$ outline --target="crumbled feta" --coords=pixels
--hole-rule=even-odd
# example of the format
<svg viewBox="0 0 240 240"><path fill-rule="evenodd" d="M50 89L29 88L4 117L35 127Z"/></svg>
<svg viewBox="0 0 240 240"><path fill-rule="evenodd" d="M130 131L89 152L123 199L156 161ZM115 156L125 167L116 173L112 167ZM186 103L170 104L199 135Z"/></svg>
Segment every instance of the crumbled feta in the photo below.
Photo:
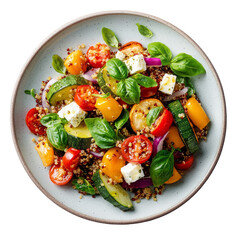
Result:
<svg viewBox="0 0 240 240"><path fill-rule="evenodd" d="M126 55L120 51L118 51L115 56L117 58L121 60L122 61L123 61Z"/></svg>
<svg viewBox="0 0 240 240"><path fill-rule="evenodd" d="M172 93L173 93L176 82L176 76L171 74L167 74L167 72L163 77L162 81L160 83L159 91L160 91L166 94L172 95Z"/></svg>
<svg viewBox="0 0 240 240"><path fill-rule="evenodd" d="M129 184L136 181L144 176L143 170L141 164L137 164L129 163L128 164L121 168L121 172L123 176L125 181Z"/></svg>
<svg viewBox="0 0 240 240"><path fill-rule="evenodd" d="M142 54L138 54L140 55L136 55L124 61L129 70L129 71L131 75L137 73L142 72L146 70L146 63Z"/></svg>
<svg viewBox="0 0 240 240"><path fill-rule="evenodd" d="M58 113L59 117L61 118L65 118L70 122L73 127L77 127L85 117L87 113L81 109L77 103L73 101L73 102L67 105L61 109Z"/></svg>

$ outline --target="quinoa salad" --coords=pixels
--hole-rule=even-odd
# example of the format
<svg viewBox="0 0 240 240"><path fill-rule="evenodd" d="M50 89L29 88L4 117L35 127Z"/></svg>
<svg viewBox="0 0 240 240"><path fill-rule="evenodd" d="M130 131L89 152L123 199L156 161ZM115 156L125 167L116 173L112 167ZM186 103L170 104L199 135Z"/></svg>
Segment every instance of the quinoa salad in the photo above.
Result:
<svg viewBox="0 0 240 240"><path fill-rule="evenodd" d="M49 173L49 184L68 185L78 191L80 198L89 197L97 198L102 197L109 203L123 211L134 210L133 202L139 203L143 199L160 200L157 195L161 195L168 184L174 184L184 177L197 159L194 155L199 149L201 140L206 141L210 120L204 110L198 97L191 78L200 74L205 74L205 69L199 61L187 53L179 53L175 57L165 43L159 42L152 42L145 46L136 41L120 43L113 30L103 27L101 34L104 42L88 47L83 43L76 47L67 47L65 56L60 56L56 54L52 56L52 67L56 70L56 74L43 81L39 92L34 89L25 90L26 94L35 97L35 107L30 109L26 115L26 124L33 135L32 142L40 158L35 161L40 161ZM146 27L137 23L138 34L150 39L154 33Z"/></svg>

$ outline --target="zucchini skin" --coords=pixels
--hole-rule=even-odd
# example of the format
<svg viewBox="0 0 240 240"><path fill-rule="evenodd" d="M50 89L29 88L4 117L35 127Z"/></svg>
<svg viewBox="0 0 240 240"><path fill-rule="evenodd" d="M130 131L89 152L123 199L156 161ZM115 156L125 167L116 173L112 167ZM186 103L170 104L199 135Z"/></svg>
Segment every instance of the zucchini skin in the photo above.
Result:
<svg viewBox="0 0 240 240"><path fill-rule="evenodd" d="M99 170L93 175L92 180L93 180L96 187L100 194L104 199L123 211L127 211L132 210L134 209L133 205L128 207L121 204L115 199L113 198L106 188L100 176L100 174Z"/></svg>
<svg viewBox="0 0 240 240"><path fill-rule="evenodd" d="M199 150L199 145L193 130L188 119L182 106L182 105L179 100L177 100L168 104L169 109L172 113L176 124L178 128L180 134L183 140L183 141L189 152L191 154ZM183 118L179 117L179 114L184 114L184 116Z"/></svg>
<svg viewBox="0 0 240 240"><path fill-rule="evenodd" d="M91 143L91 139L93 138L80 138L73 136L69 133L67 131L68 137L68 147L72 147L76 149L82 150L86 150L86 149L90 148Z"/></svg>
<svg viewBox="0 0 240 240"><path fill-rule="evenodd" d="M100 87L104 93L109 93L114 97L118 96L116 94L116 90L115 92L113 91L112 90L108 85L107 87L107 84L104 78L104 73L102 72L107 70L105 70L106 66L105 66L101 68L97 76L97 80ZM117 82L117 80L113 79L111 80L113 80Z"/></svg>

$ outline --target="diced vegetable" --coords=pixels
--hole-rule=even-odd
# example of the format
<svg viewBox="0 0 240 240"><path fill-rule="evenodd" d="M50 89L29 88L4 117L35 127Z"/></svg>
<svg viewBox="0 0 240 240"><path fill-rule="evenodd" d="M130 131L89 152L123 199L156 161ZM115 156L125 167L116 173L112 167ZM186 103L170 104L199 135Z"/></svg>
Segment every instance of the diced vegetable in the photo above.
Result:
<svg viewBox="0 0 240 240"><path fill-rule="evenodd" d="M207 115L199 102L193 97L189 98L185 106L187 110L187 113L189 117L195 126L202 130L202 129L208 125L210 121Z"/></svg>
<svg viewBox="0 0 240 240"><path fill-rule="evenodd" d="M148 127L147 124L146 118L148 113L150 110L150 109L161 106L164 108L164 105L157 99L149 98L151 99L145 99L141 101L140 102L139 104L135 104L132 108L130 112L130 121L132 129L136 132L145 128Z"/></svg>
<svg viewBox="0 0 240 240"><path fill-rule="evenodd" d="M144 58L145 61L147 66L150 67L160 67L162 65L161 60L160 58Z"/></svg>
<svg viewBox="0 0 240 240"><path fill-rule="evenodd" d="M167 184L172 184L178 181L182 178L181 174L177 171L175 167L173 169L173 175L164 183Z"/></svg>
<svg viewBox="0 0 240 240"><path fill-rule="evenodd" d="M46 167L51 166L54 162L54 152L53 148L49 145L47 139L44 139L35 146L35 148L37 151L42 161L44 167Z"/></svg>
<svg viewBox="0 0 240 240"><path fill-rule="evenodd" d="M108 182L109 178L105 175L101 174L98 170L93 176L93 180L96 187L103 198L115 206L124 211L133 210L133 205L130 197L128 193L122 188L120 184L116 184L114 185Z"/></svg>
<svg viewBox="0 0 240 240"><path fill-rule="evenodd" d="M130 41L132 42L129 42L123 45L119 50L120 51L126 55L129 56L133 56L131 55L143 53L144 50L142 44L139 44L141 43L134 41Z"/></svg>
<svg viewBox="0 0 240 240"><path fill-rule="evenodd" d="M125 167L125 161L122 155L121 150L120 148L114 147L116 148L109 149L105 154L103 157L101 165L101 168L102 172L112 179L116 182L122 182L122 176L121 169L124 165Z"/></svg>
<svg viewBox="0 0 240 240"><path fill-rule="evenodd" d="M165 135L158 137L155 138L153 142L153 148L152 157L156 157L155 156L158 152L162 150L164 141L168 133L168 131Z"/></svg>
<svg viewBox="0 0 240 240"><path fill-rule="evenodd" d="M166 141L168 145L172 145L176 150L176 148L180 148L184 147L184 144L179 134L178 128L175 126L171 126L166 137L166 138L165 142Z"/></svg>
<svg viewBox="0 0 240 240"><path fill-rule="evenodd" d="M179 100L177 100L175 101L170 103L168 106L173 115L174 119L184 143L188 150L190 154L196 152L199 148L198 141L191 126L189 121L181 104Z"/></svg>
<svg viewBox="0 0 240 240"><path fill-rule="evenodd" d="M67 69L67 71L71 74L76 75L81 74L85 72L86 72L87 68L87 62L85 57L82 52L83 51L77 50L75 51L74 51L68 55L64 63L64 64Z"/></svg>
<svg viewBox="0 0 240 240"><path fill-rule="evenodd" d="M71 127L71 126L69 123L64 125L64 129L66 130L68 137L68 147L72 147L76 149L80 149L83 150L89 148L91 144L91 141L92 137L90 132L86 126L86 125L83 120L79 126L75 128Z"/></svg>
<svg viewBox="0 0 240 240"><path fill-rule="evenodd" d="M106 98L99 97L96 102L95 107L100 110L105 119L109 122L115 121L120 115L122 111L122 106L111 96L110 96Z"/></svg>
<svg viewBox="0 0 240 240"><path fill-rule="evenodd" d="M50 88L48 93L47 94L47 100L49 101L50 105L54 106L59 102L63 100L68 100L73 99L74 95L74 91L78 86L79 85L87 85L88 83L83 77L75 75L70 75L58 81L53 84Z"/></svg>

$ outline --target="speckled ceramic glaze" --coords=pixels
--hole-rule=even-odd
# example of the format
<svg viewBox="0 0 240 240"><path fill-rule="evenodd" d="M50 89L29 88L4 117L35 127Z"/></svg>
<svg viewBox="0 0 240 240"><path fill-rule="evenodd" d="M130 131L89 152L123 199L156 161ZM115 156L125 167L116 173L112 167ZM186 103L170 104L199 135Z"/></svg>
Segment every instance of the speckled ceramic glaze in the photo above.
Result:
<svg viewBox="0 0 240 240"><path fill-rule="evenodd" d="M109 223L135 223L150 220L164 215L176 209L188 200L198 191L208 178L216 165L222 149L225 136L226 126L226 113L224 96L220 81L214 68L205 54L193 40L179 29L164 20L146 14L126 11L111 11L98 13L82 17L64 26L59 30L50 36L37 50L26 64L17 82L12 103L12 129L13 137L17 151L24 167L28 174L40 190L49 198L61 207L70 212L78 216L95 221ZM48 172L48 168L44 168L32 142L33 135L29 131L25 123L25 117L28 110L35 106L32 98L24 94L24 90L33 88L40 89L41 81L46 79L50 76L55 77L59 76L51 66L51 59L53 54L57 54L64 57L69 46L75 49L82 43L86 44L86 48L98 42L103 42L101 31L101 27L107 27L113 30L122 44L133 40L141 42L146 47L149 42L159 41L167 45L171 50L174 56L179 53L184 52L189 54L201 62L206 70L206 74L195 77L194 82L199 97L211 121L211 128L209 133L207 142L201 142L201 149L196 155L196 160L191 170L180 181L175 184L166 186L164 193L158 197L158 201L148 200L144 200L139 204L134 203L135 211L123 212L106 201L100 196L93 198L90 196L85 196L80 200L79 193L68 186L60 187L53 184L49 179ZM146 38L139 34L135 23L139 23L148 26L155 35L150 39Z"/></svg>

